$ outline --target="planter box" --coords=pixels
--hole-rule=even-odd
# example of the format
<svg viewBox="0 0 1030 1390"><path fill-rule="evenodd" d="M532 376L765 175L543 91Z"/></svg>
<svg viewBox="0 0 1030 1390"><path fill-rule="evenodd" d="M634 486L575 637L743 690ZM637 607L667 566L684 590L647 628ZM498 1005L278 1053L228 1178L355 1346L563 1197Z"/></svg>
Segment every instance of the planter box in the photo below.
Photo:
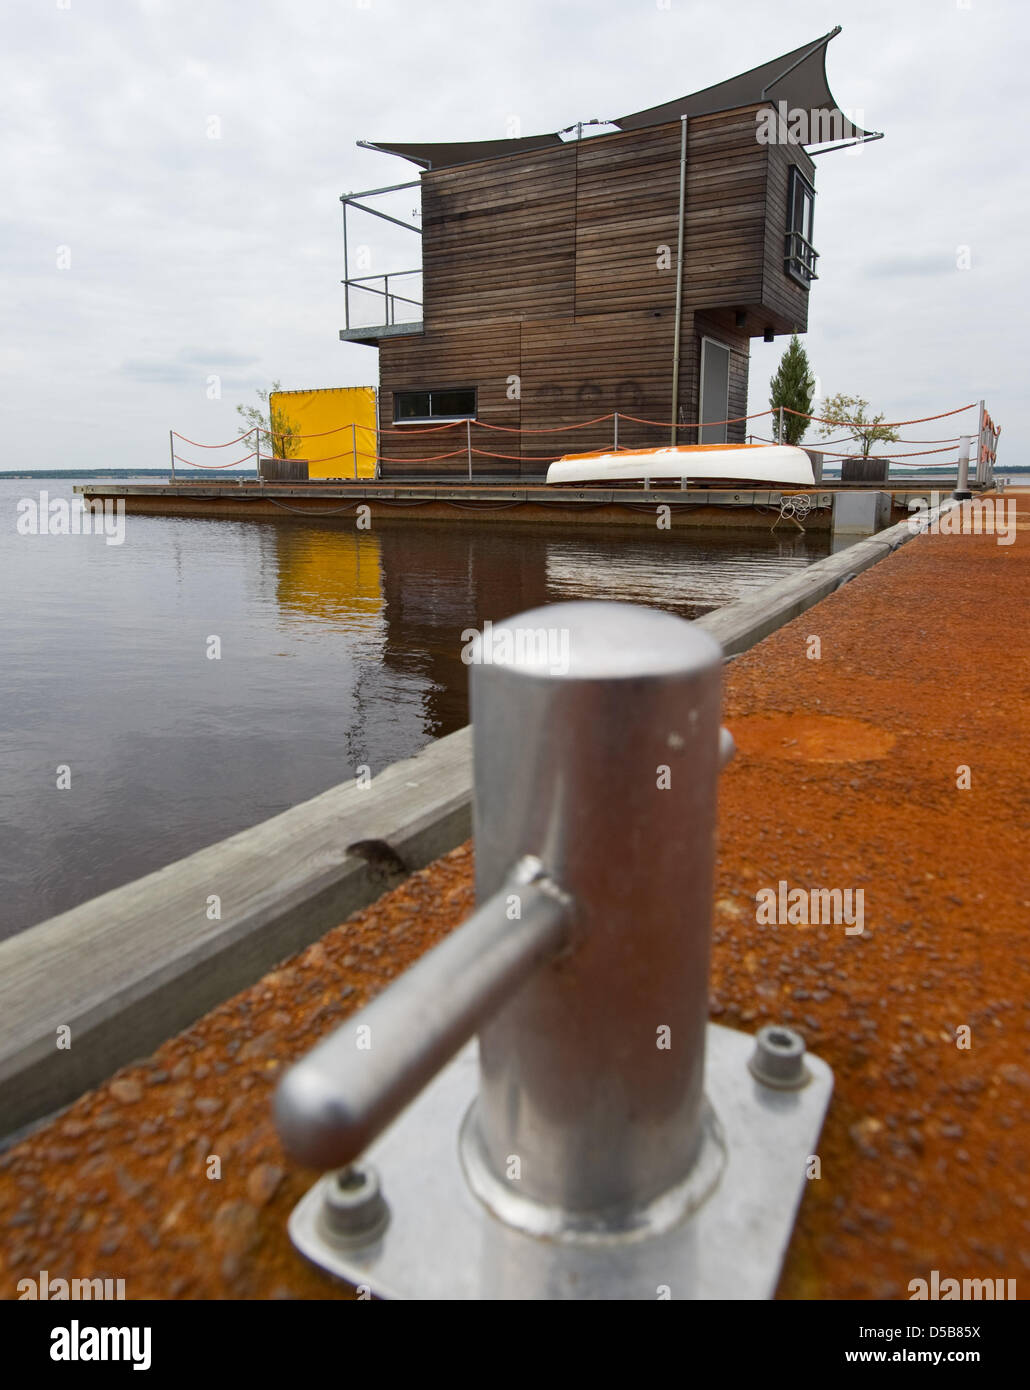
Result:
<svg viewBox="0 0 1030 1390"><path fill-rule="evenodd" d="M270 458L263 457L260 461L259 477L269 481L284 482L307 481L309 477L309 465L307 460Z"/></svg>

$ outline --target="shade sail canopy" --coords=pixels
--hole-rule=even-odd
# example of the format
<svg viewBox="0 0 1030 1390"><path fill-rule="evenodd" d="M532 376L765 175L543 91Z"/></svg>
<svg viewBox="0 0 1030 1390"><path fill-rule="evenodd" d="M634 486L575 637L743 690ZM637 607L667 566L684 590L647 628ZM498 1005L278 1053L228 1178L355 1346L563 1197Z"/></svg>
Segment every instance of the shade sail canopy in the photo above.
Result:
<svg viewBox="0 0 1030 1390"><path fill-rule="evenodd" d="M675 100L621 117L611 122L624 132L669 123L684 115L695 117L767 102L777 105L782 101L791 112L807 113L808 119L798 143L805 145L878 138L879 132L867 132L849 120L838 107L828 87L825 69L826 45L841 31L839 26L821 38L730 79ZM523 138L451 143L406 143L358 141L361 146L405 158L430 170L549 148L568 143L556 132Z"/></svg>
<svg viewBox="0 0 1030 1390"><path fill-rule="evenodd" d="M673 101L615 119L613 123L625 131L671 122L683 115L698 116L766 102L785 103L789 111L808 113L807 129L811 138L800 140L805 145L826 143L830 141L874 138L877 132L867 132L850 121L838 107L829 89L825 69L826 46L841 30L837 27L815 42L805 45L738 76Z"/></svg>
<svg viewBox="0 0 1030 1390"><path fill-rule="evenodd" d="M521 138L451 143L429 143L407 144L362 141L356 142L362 147L400 156L427 169L433 169L508 156L565 144L558 133Z"/></svg>

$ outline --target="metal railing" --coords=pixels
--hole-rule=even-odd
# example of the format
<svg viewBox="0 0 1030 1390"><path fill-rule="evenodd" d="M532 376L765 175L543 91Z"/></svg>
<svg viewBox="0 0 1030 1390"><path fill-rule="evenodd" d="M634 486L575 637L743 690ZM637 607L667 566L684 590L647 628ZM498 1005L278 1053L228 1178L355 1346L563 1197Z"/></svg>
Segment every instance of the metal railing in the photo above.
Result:
<svg viewBox="0 0 1030 1390"><path fill-rule="evenodd" d="M422 316L422 301L390 290L390 282L405 277L422 275L421 267L411 270L356 277L351 277L343 282L345 289L345 329L371 327L388 327L400 323L419 322ZM351 290L377 295L384 301L384 316L372 324L352 323ZM412 306L417 312L406 317L397 318L397 303Z"/></svg>
<svg viewBox="0 0 1030 1390"><path fill-rule="evenodd" d="M785 270L795 278L806 284L819 278L816 272L816 263L820 255L811 243L798 231L788 231L785 235Z"/></svg>
<svg viewBox="0 0 1030 1390"><path fill-rule="evenodd" d="M978 425L976 469L976 479L979 484L989 488L993 483L1000 429L986 410L984 402L981 398L978 408Z"/></svg>
<svg viewBox="0 0 1030 1390"><path fill-rule="evenodd" d="M421 275L421 269L409 270L362 276L351 276L349 268L348 227L347 215L348 208L368 214L422 237L421 227L387 213L360 200L382 197L410 189L421 187L419 179L400 184L387 186L341 196L343 228L345 310L345 331L361 328L389 327L399 322L417 322L421 315L421 300L390 291L389 282L406 276ZM380 322L372 324L352 323L351 290L382 296L384 316ZM397 318L397 303L407 304L418 310L419 314L409 318ZM371 283L380 281L384 283L380 290ZM412 217L418 216L417 211L412 211Z"/></svg>

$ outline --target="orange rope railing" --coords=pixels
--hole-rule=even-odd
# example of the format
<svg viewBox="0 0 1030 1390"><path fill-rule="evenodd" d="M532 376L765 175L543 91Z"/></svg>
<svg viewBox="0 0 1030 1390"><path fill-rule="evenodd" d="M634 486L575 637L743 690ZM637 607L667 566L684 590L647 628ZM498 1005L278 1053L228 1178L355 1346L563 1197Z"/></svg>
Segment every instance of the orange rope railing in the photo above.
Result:
<svg viewBox="0 0 1030 1390"><path fill-rule="evenodd" d="M878 421L859 422L835 419L825 419L806 414L786 407L782 408L785 414L790 414L816 422L835 426L861 429L870 427L875 423L878 428L896 428L946 418L977 407L975 402L962 407L936 415L909 420L892 422ZM776 413L771 411L765 413Z"/></svg>
<svg viewBox="0 0 1030 1390"><path fill-rule="evenodd" d="M172 430L171 432L174 436L193 446L208 449L215 449L229 447L251 437L257 427L255 426L248 430L244 435L223 444L203 444L192 440L182 435L178 431Z"/></svg>
<svg viewBox="0 0 1030 1390"><path fill-rule="evenodd" d="M291 435L296 440L320 439L346 430L361 430L379 435L425 435L463 428L469 432L466 447L431 456L402 458L376 454L376 462L403 463L423 463L474 455L479 457L521 462L546 462L555 455L511 455L472 448L471 427L518 435L558 434L592 427L612 420L629 422L662 429L693 430L742 422L779 415L778 407L762 411L725 420L674 424L616 412L584 421L553 427L513 427L471 418L447 422L438 426L397 426L380 428L349 423L318 433ZM860 432L873 426L894 429L951 417L977 407L971 404L931 416L892 422L830 420L783 407L781 412L816 423L854 430ZM223 444L203 444L172 430L171 435L192 446L207 449L225 448L248 439L257 432L259 446L261 433L275 437L278 432L255 426L245 434ZM258 448L252 453L226 464L207 465L188 460L172 452L172 459L189 467L218 470L234 467L258 456ZM951 452L948 446L880 456L892 462ZM1001 431L984 408L982 413L980 451L982 456L987 447L982 442L982 434L988 431L995 441ZM934 440L897 440L890 443L955 445L962 436ZM354 456L354 448L317 461L321 463ZM824 442L825 449L847 442L856 436L852 434ZM774 444L779 441L749 434L752 439ZM841 457L858 458L865 455L849 454ZM613 440L612 451L620 447Z"/></svg>
<svg viewBox="0 0 1030 1390"><path fill-rule="evenodd" d="M175 453L173 456L177 461L191 467L200 468L206 470L220 470L236 466L239 464L255 458L255 453L250 453L242 458L231 462L219 465L215 464L210 465L198 463L185 459Z"/></svg>

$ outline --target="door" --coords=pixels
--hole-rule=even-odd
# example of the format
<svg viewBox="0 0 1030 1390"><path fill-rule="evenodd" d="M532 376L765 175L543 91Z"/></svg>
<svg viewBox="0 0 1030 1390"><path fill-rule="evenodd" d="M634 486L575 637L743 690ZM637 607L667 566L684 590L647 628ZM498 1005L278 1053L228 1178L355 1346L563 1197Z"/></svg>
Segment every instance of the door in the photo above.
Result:
<svg viewBox="0 0 1030 1390"><path fill-rule="evenodd" d="M730 351L726 345L707 337L701 337L699 412L700 426L697 442L705 444L726 443L727 435L728 400Z"/></svg>

